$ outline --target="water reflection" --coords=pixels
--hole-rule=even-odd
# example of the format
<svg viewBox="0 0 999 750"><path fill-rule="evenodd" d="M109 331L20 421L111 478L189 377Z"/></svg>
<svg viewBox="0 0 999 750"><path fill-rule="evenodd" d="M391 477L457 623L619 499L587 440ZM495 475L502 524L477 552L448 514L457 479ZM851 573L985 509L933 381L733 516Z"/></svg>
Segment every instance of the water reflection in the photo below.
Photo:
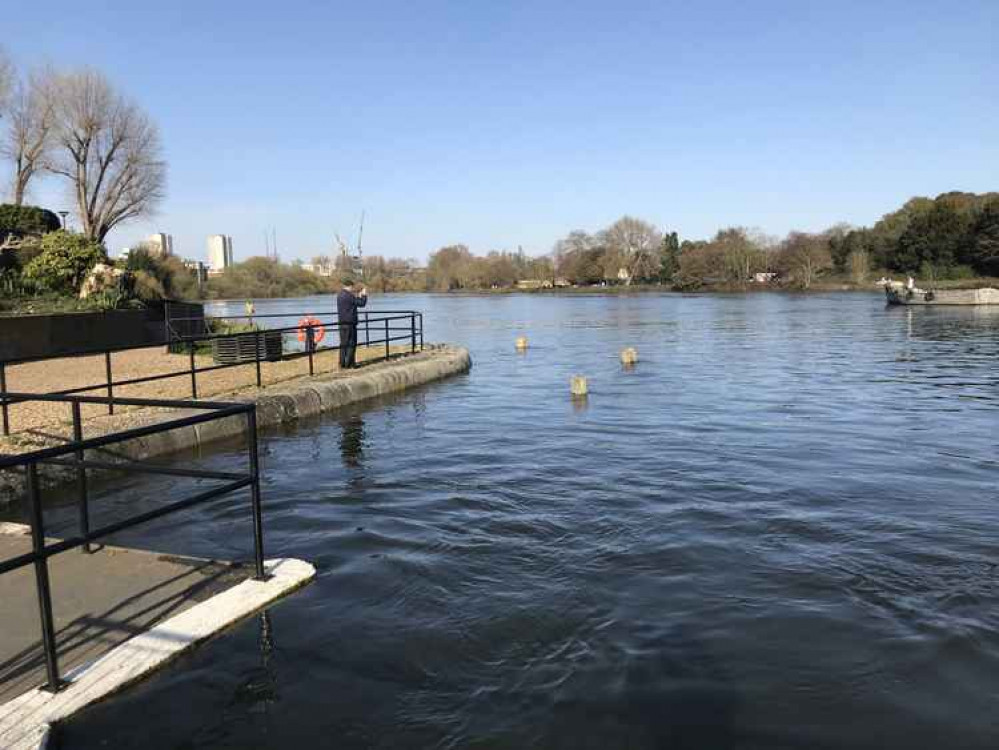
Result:
<svg viewBox="0 0 999 750"><path fill-rule="evenodd" d="M268 714L270 707L280 699L278 688L278 674L272 662L275 646L273 635L273 627L269 611L264 611L259 618L258 645L261 663L236 687L232 700L232 706L250 706L254 712Z"/></svg>
<svg viewBox="0 0 999 750"><path fill-rule="evenodd" d="M339 442L340 449L344 465L353 469L361 468L364 455L365 434L364 429L364 421L360 414L353 413L340 420L341 432Z"/></svg>
<svg viewBox="0 0 999 750"><path fill-rule="evenodd" d="M981 306L919 307L889 307L886 312L890 315L904 315L906 338L910 340L933 341L957 341L986 336L994 336L999 330L999 306Z"/></svg>

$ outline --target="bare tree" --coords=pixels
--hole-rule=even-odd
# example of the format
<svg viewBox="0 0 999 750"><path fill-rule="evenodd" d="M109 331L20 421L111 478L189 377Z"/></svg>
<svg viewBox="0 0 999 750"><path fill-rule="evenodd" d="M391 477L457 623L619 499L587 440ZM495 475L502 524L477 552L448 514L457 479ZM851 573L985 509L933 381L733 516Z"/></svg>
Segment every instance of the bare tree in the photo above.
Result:
<svg viewBox="0 0 999 750"><path fill-rule="evenodd" d="M765 267L766 260L764 255L751 237L746 229L739 227L731 227L717 232L712 242L720 251L720 256L724 265L724 273L727 280L743 285L751 281L755 270Z"/></svg>
<svg viewBox="0 0 999 750"><path fill-rule="evenodd" d="M9 100L6 129L0 141L0 154L13 163L12 198L14 205L22 205L30 182L35 176L46 168L51 144L52 118L52 99L47 94L47 75L36 74L17 86Z"/></svg>
<svg viewBox="0 0 999 750"><path fill-rule="evenodd" d="M630 284L634 280L646 280L655 277L658 269L658 249L661 242L661 233L651 224L629 216L625 216L600 233L600 240L610 251L608 260L619 258L626 272L626 283ZM615 275L621 269L615 269Z"/></svg>
<svg viewBox="0 0 999 750"><path fill-rule="evenodd" d="M870 266L869 254L867 250L860 248L849 253L848 260L848 264L852 281L857 285L861 285L866 282Z"/></svg>
<svg viewBox="0 0 999 750"><path fill-rule="evenodd" d="M165 194L166 167L161 155L161 144L156 126L139 107L114 90L105 77L97 71L86 69L80 71L54 75L46 92L51 98L53 121L53 156L49 170L67 178L71 183L83 231L87 237L103 242L109 231L120 223L153 213Z"/></svg>
<svg viewBox="0 0 999 750"><path fill-rule="evenodd" d="M16 82L16 70L12 62L2 47L0 47L0 115L5 114L5 106L9 97L12 93Z"/></svg>
<svg viewBox="0 0 999 750"><path fill-rule="evenodd" d="M808 289L818 274L830 268L832 264L828 241L825 236L792 231L782 243L781 258L782 271L787 271L797 284L803 288Z"/></svg>

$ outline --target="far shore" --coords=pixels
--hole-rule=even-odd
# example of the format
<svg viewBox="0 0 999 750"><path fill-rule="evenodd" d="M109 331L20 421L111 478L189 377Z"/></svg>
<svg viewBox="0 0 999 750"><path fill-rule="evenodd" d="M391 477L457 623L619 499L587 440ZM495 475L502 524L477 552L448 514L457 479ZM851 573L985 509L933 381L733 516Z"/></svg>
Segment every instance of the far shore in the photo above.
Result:
<svg viewBox="0 0 999 750"><path fill-rule="evenodd" d="M842 292L883 294L883 288L877 281L869 281L861 284L841 279L831 280L821 280L806 287L791 285L756 283L739 284L731 283L706 284L696 287L681 289L659 284L605 285L534 288L465 289L416 291L411 290L382 292L369 290L373 297L382 294L441 294L467 296L484 296L517 294L570 295L675 294L730 294L761 293L808 294ZM984 287L999 288L999 278L989 277L979 277L970 279L927 281L917 279L915 283L922 288L939 289L972 289ZM904 280L904 276L900 276L894 280ZM219 302L227 300L205 300Z"/></svg>

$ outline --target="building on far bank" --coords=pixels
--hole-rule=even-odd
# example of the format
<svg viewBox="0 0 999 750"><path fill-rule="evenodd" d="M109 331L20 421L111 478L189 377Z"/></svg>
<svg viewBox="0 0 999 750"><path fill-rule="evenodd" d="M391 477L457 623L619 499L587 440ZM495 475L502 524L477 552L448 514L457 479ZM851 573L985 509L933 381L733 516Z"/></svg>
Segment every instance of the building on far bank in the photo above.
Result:
<svg viewBox="0 0 999 750"><path fill-rule="evenodd" d="M163 257L173 255L173 240L172 235L164 233L155 233L144 240L142 246L152 255Z"/></svg>
<svg viewBox="0 0 999 750"><path fill-rule="evenodd" d="M210 273L216 274L221 273L233 264L233 255L232 240L231 236L219 234L209 236L207 240L207 258Z"/></svg>
<svg viewBox="0 0 999 750"><path fill-rule="evenodd" d="M334 275L334 267L332 263L302 263L301 266L302 269L323 277L330 277Z"/></svg>

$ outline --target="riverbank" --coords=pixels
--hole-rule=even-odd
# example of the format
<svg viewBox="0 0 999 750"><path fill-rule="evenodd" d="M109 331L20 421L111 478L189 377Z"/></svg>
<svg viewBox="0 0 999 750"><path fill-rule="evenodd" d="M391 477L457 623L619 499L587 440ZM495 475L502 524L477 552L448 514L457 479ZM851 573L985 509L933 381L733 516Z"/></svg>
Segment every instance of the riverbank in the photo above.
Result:
<svg viewBox="0 0 999 750"><path fill-rule="evenodd" d="M681 288L660 284L639 284L625 285L621 284L540 288L534 289L505 288L499 289L463 289L436 293L461 296L503 296L515 294L545 295L552 296L646 294L734 294L757 293L818 294L836 292L852 292L883 293L882 285L875 281L859 283L840 278L818 280L807 287L800 286L750 282L743 284L726 282L720 283L706 283L695 287ZM943 289L971 289L983 287L999 287L999 277L976 277L968 279L925 281L916 281L922 288Z"/></svg>

